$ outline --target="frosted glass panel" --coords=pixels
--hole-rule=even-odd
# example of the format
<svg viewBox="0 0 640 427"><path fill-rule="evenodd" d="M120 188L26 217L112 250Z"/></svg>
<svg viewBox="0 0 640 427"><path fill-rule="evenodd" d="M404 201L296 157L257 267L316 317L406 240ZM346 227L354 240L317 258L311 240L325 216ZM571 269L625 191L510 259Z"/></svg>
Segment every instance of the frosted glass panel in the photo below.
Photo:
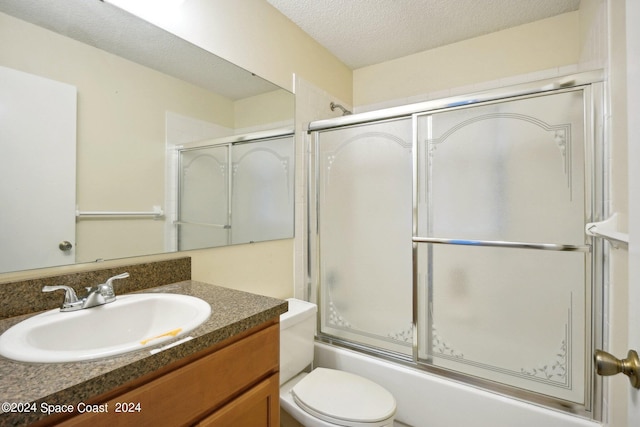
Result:
<svg viewBox="0 0 640 427"><path fill-rule="evenodd" d="M230 242L227 228L222 228L229 223L228 194L229 185L228 178L228 146L217 146L181 152L179 219L179 226L178 240L179 250L184 250L226 245Z"/></svg>
<svg viewBox="0 0 640 427"><path fill-rule="evenodd" d="M243 243L293 237L294 193L293 195L294 151L293 136L282 138L234 145L232 149L233 176L232 205L232 243Z"/></svg>
<svg viewBox="0 0 640 427"><path fill-rule="evenodd" d="M412 243L412 188L411 119L400 120L323 132L318 133L317 163L318 173L318 207L321 297L321 332L360 343L407 354L411 354L412 332Z"/></svg>
<svg viewBox="0 0 640 427"><path fill-rule="evenodd" d="M419 236L532 242L583 245L585 241L584 227L585 211L584 180L584 109L581 90L553 95L542 96L421 116L418 122L418 140L421 164L420 193L421 212L418 232Z"/></svg>
<svg viewBox="0 0 640 427"><path fill-rule="evenodd" d="M586 348L590 335L591 255L585 239L585 221L589 214L585 177L586 164L583 90L574 90L418 116L418 237L445 239L444 244L418 243L417 289L419 296L419 359L436 366L581 404L585 404ZM526 242L579 247L583 252L570 252L482 246L489 241L493 244Z"/></svg>
<svg viewBox="0 0 640 427"><path fill-rule="evenodd" d="M422 309L419 330L424 331L419 338L420 358L430 361L433 365L583 404L585 393L585 337L588 320L585 313L586 297L584 264L587 254L576 252L558 252L445 245L423 245L419 246L418 278L423 300L429 292L430 304Z"/></svg>

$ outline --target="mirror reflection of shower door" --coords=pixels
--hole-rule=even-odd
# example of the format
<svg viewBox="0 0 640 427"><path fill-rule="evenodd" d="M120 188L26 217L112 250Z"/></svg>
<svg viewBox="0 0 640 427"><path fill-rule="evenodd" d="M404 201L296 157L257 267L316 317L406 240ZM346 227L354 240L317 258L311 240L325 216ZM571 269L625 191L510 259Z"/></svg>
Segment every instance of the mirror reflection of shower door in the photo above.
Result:
<svg viewBox="0 0 640 427"><path fill-rule="evenodd" d="M418 129L417 242L416 247L418 303L418 358L427 364L570 401L585 404L586 386L589 354L585 353L591 338L591 255L585 241L584 226L591 213L589 183L585 176L589 151L585 142L585 96L582 89L578 89L420 115L416 116Z"/></svg>
<svg viewBox="0 0 640 427"><path fill-rule="evenodd" d="M179 250L186 250L289 238L293 236L294 196L294 144L292 134L237 142L227 142L182 149L179 150L179 185L177 226Z"/></svg>
<svg viewBox="0 0 640 427"><path fill-rule="evenodd" d="M180 151L180 178L179 208L177 225L178 229L178 250L185 250L228 245L230 241L230 237L228 225L230 224L229 197L230 193L229 168L230 145L220 145L216 146Z"/></svg>
<svg viewBox="0 0 640 427"><path fill-rule="evenodd" d="M321 332L344 340L406 355L412 354L412 293L411 288L412 266L411 254L412 216L412 189L411 118L337 129L317 133L316 141L319 256L318 276L321 284L320 307Z"/></svg>
<svg viewBox="0 0 640 427"><path fill-rule="evenodd" d="M278 138L236 144L232 146L232 213L231 244L281 239L293 236L294 212L293 176L294 172L294 147L292 135Z"/></svg>

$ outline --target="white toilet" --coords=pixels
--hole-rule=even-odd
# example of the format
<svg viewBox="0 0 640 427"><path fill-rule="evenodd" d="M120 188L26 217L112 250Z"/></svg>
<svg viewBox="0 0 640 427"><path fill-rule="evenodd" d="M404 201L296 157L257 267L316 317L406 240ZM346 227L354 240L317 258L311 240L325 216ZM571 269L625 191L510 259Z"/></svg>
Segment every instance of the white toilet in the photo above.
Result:
<svg viewBox="0 0 640 427"><path fill-rule="evenodd" d="M280 390L281 408L305 427L333 427L338 426L361 427L392 427L396 409L396 399L385 389L376 383L357 375L333 369L319 368L314 369L309 373L304 371L313 363L317 305L296 299L288 299L288 312L280 315Z"/></svg>

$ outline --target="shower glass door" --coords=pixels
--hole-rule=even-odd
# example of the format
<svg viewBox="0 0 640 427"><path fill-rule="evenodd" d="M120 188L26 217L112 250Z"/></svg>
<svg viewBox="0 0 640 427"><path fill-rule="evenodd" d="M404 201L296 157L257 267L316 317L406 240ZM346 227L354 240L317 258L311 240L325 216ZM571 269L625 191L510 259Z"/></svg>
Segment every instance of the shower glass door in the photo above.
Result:
<svg viewBox="0 0 640 427"><path fill-rule="evenodd" d="M345 341L352 345L362 345L410 357L412 353L412 242L412 122L410 118L329 130L317 133L315 141L316 172L315 187L317 206L317 283L322 283L319 293L320 305L320 333Z"/></svg>
<svg viewBox="0 0 640 427"><path fill-rule="evenodd" d="M459 107L417 115L416 160L417 171L414 261L417 265L414 285L418 296L417 316L418 344L416 357L420 362L446 370L580 404L586 404L589 377L588 364L591 333L591 256L584 232L585 222L591 215L591 189L587 178L590 150L586 139L585 89L580 88L553 93L510 99L482 105Z"/></svg>

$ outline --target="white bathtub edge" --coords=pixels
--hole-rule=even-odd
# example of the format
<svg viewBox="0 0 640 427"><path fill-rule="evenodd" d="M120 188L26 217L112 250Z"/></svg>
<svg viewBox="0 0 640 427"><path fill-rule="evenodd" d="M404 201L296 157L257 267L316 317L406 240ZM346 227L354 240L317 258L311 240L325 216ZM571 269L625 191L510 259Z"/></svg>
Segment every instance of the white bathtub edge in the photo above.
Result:
<svg viewBox="0 0 640 427"><path fill-rule="evenodd" d="M413 369L391 363L348 350L322 343L315 342L315 366L339 369L367 377L388 389L395 397L398 403L397 420L415 427L455 427L459 426L488 427L598 427L602 424L580 417L503 396Z"/></svg>

